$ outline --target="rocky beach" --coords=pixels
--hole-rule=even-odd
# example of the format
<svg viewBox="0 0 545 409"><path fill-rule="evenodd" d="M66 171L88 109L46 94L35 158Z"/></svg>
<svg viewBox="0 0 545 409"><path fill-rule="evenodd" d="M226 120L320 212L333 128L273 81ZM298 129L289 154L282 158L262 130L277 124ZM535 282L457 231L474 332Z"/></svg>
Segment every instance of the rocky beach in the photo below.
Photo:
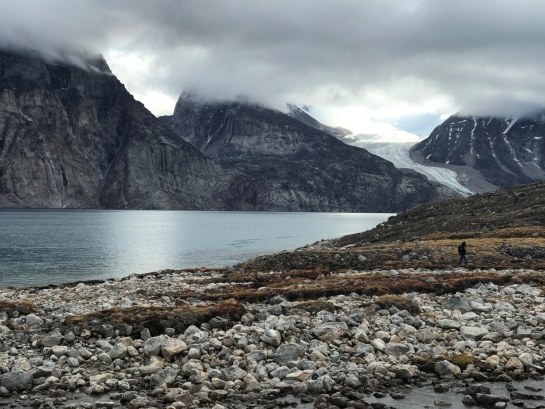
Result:
<svg viewBox="0 0 545 409"><path fill-rule="evenodd" d="M1 305L0 404L8 407L71 408L195 408L286 407L304 404L317 408L382 408L381 396L399 399L399 409L409 388L433 387L437 398L424 404L446 406L452 404L440 394L461 387L464 393L454 398L465 403L506 407L507 403L533 408L545 397L539 394L545 363L545 353L542 339L545 328L545 299L542 286L543 271L509 269L502 271L437 270L355 271L292 278L279 271L248 274L248 282L227 281L241 271L201 269L163 272L104 281L46 288L4 289L0 292ZM385 280L400 282L424 281L430 292L408 292L401 295L368 295L354 286L355 292L307 300L291 300L272 288L258 284L281 281L303 288L332 281L365 282ZM231 294L241 288L252 289L256 300L240 302L233 299L206 300L208 294L220 289ZM502 382L506 393L493 395L481 382ZM462 278L454 293L441 284ZM520 390L512 385L523 378L533 381ZM184 294L183 300L173 294Z"/></svg>
<svg viewBox="0 0 545 409"><path fill-rule="evenodd" d="M47 408L270 408L299 406L304 409L459 407L475 405L504 408L511 405L530 408L544 407L545 333L545 205L545 182L447 202L425 204L397 215L369 231L253 259L232 267L168 270L104 281L84 282L38 288L3 288L0 292L0 406ZM456 245L462 240L468 240L469 266L457 267Z"/></svg>

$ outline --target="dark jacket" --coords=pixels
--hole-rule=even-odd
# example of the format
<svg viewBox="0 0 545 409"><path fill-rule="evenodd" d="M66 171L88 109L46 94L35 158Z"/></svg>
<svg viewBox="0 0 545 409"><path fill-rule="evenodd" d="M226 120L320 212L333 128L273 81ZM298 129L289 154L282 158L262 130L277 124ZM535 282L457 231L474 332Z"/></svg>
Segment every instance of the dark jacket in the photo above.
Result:
<svg viewBox="0 0 545 409"><path fill-rule="evenodd" d="M461 245L458 246L458 252L460 256L462 256L466 255L466 246L465 246L461 244Z"/></svg>

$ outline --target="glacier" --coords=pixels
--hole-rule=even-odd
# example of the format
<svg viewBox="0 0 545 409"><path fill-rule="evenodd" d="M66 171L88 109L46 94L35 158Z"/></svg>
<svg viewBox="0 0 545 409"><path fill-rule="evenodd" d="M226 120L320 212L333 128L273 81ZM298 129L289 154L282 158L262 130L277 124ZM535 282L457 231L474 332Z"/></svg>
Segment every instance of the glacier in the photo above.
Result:
<svg viewBox="0 0 545 409"><path fill-rule="evenodd" d="M393 163L396 168L409 168L428 177L429 181L434 181L442 184L450 188L465 197L472 195L473 192L458 182L456 172L450 169L422 165L413 161L410 157L409 153L410 149L414 144L414 142L397 143L393 142L372 142L360 140L348 143L350 145L362 148Z"/></svg>

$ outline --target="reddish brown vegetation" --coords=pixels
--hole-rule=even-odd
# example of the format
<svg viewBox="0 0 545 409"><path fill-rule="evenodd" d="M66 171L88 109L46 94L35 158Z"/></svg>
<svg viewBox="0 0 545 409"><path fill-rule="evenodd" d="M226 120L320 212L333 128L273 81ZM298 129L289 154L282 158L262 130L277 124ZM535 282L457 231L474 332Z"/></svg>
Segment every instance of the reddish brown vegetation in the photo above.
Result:
<svg viewBox="0 0 545 409"><path fill-rule="evenodd" d="M90 329L100 336L104 331L103 324L109 324L116 328L126 324L132 326L134 331L139 331L147 327L153 335L162 334L166 328L174 328L177 333L181 333L192 324L197 326L217 316L231 320L239 320L246 310L242 304L232 298L212 305L200 306L193 306L185 305L172 308L158 307L142 307L114 308L67 318L64 324L69 327L78 326Z"/></svg>

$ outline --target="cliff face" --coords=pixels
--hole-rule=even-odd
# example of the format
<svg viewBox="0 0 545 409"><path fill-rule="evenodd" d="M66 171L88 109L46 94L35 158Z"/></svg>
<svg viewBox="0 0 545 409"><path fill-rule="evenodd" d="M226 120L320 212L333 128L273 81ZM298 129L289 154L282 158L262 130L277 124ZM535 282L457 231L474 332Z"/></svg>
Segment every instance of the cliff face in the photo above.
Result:
<svg viewBox="0 0 545 409"><path fill-rule="evenodd" d="M545 180L545 113L525 118L466 117L452 116L434 130L429 137L416 145L413 149L420 153L426 160L439 163L470 166L480 171L487 181L499 187L503 187Z"/></svg>
<svg viewBox="0 0 545 409"><path fill-rule="evenodd" d="M447 188L431 183L425 177L415 173L405 174L397 169L389 162L362 149L346 145L332 136L278 111L245 103L209 103L200 101L192 95L181 95L173 115L160 118L179 135L202 152L226 168L239 171L251 177L259 186L252 200L257 210L370 212L396 212L424 202L441 200L458 195Z"/></svg>
<svg viewBox="0 0 545 409"><path fill-rule="evenodd" d="M103 59L92 60L86 68L44 62L40 59L0 51L0 207L58 208L65 207L107 208L210 209L244 209L252 207L244 199L252 185L248 178L235 172L226 171L195 149L158 120L140 103L134 99L111 72Z"/></svg>

